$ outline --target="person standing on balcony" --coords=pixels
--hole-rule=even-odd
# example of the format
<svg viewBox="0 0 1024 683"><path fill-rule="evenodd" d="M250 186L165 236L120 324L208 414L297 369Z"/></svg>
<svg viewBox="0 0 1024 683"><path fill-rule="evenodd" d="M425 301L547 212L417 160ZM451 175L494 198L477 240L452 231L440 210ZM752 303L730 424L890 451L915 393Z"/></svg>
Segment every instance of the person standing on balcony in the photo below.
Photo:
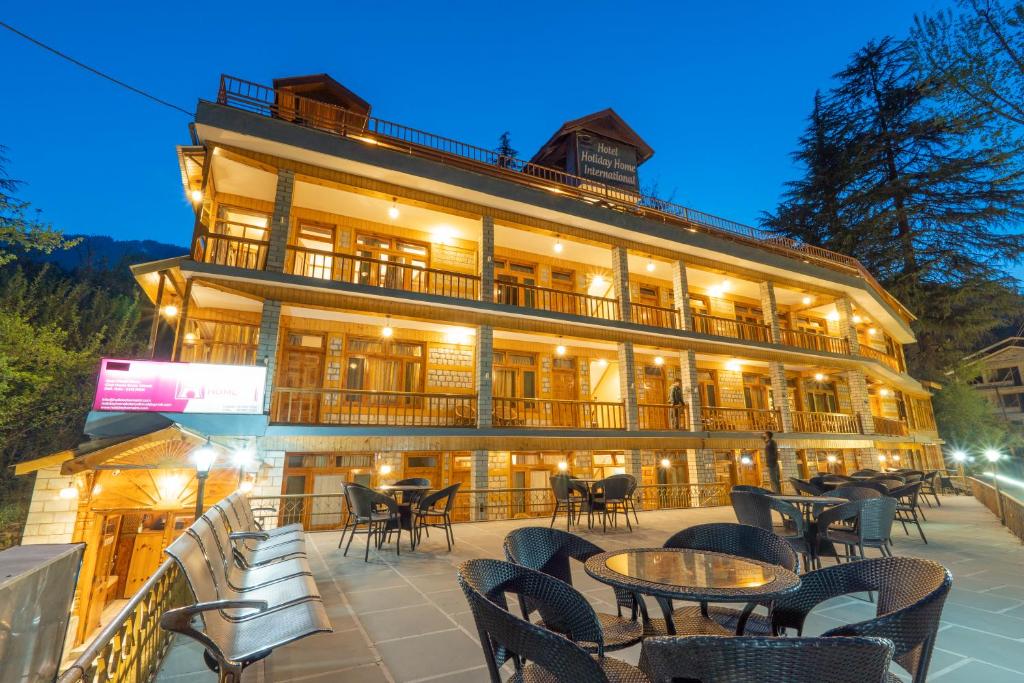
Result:
<svg viewBox="0 0 1024 683"><path fill-rule="evenodd" d="M766 431L763 436L765 457L765 463L768 469L771 488L776 494L781 493L781 489L778 454L778 447L771 431Z"/></svg>
<svg viewBox="0 0 1024 683"><path fill-rule="evenodd" d="M672 383L669 399L670 409L671 428L677 430L682 428L682 422L683 410L685 406L683 396L681 380L677 378Z"/></svg>

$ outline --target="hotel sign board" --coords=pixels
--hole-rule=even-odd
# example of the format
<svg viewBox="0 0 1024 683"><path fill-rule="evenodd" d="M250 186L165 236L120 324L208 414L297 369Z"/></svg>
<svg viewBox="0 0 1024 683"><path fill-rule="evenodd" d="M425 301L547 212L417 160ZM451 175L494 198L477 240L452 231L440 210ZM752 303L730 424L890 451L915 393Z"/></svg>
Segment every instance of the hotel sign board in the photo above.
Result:
<svg viewBox="0 0 1024 683"><path fill-rule="evenodd" d="M638 190L637 159L636 149L632 146L587 132L578 132L575 137L577 153L576 176L632 190Z"/></svg>
<svg viewBox="0 0 1024 683"><path fill-rule="evenodd" d="M266 380L266 368L261 366L247 366L112 359L102 359L93 409L98 411L190 413L225 414L262 414Z"/></svg>

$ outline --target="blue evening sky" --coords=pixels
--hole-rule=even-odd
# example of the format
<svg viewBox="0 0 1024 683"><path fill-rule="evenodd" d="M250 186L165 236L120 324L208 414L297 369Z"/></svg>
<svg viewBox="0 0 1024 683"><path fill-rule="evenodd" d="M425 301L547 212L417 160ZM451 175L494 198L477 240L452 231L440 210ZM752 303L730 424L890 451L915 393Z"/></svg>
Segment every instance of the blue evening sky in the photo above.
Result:
<svg viewBox="0 0 1024 683"><path fill-rule="evenodd" d="M633 3L626 2L304 3L70 3L8 3L1 19L91 65L191 110L199 98L214 99L220 72L268 84L276 76L327 72L371 103L377 116L491 148L502 131L510 129L514 148L529 157L563 121L611 106L657 151L640 175L683 204L752 224L762 210L774 208L785 181L797 173L789 155L803 127L815 89L829 86L830 78L866 40L888 34L906 35L915 14L947 6L942 0L748 1ZM0 60L7 68L0 122L0 144L7 146L8 173L25 182L21 195L64 231L187 244L193 222L181 186L173 146L188 142L187 117L108 83L0 29Z"/></svg>

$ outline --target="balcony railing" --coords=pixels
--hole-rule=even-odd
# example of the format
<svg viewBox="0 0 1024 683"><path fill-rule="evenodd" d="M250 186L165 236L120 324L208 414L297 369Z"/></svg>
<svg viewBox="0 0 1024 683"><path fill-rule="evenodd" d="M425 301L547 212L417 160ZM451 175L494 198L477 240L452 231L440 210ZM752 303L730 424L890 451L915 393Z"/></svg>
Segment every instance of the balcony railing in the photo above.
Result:
<svg viewBox="0 0 1024 683"><path fill-rule="evenodd" d="M479 286L479 277L471 275L364 257L343 253L319 251L298 246L288 246L285 268L286 273L325 280L335 281L428 294L476 300Z"/></svg>
<svg viewBox="0 0 1024 683"><path fill-rule="evenodd" d="M639 429L644 430L690 430L689 412L687 405L675 406L663 404L653 404L639 403L638 407Z"/></svg>
<svg viewBox="0 0 1024 683"><path fill-rule="evenodd" d="M166 559L127 603L109 622L74 661L57 679L58 683L135 683L153 680L171 642L172 634L160 628L158 623L162 612L185 605L192 596L175 560Z"/></svg>
<svg viewBox="0 0 1024 683"><path fill-rule="evenodd" d="M476 427L475 395L337 389L275 388L271 413L271 422L294 424L323 424L418 427Z"/></svg>
<svg viewBox="0 0 1024 683"><path fill-rule="evenodd" d="M191 341L186 338L182 344L179 361L186 362L238 365L256 365L258 346L253 344L246 344L199 339Z"/></svg>
<svg viewBox="0 0 1024 683"><path fill-rule="evenodd" d="M909 432L907 423L903 420L873 416L872 420L874 427L874 433L889 436L907 436Z"/></svg>
<svg viewBox="0 0 1024 683"><path fill-rule="evenodd" d="M254 270L265 270L269 248L269 242L261 240L239 237L223 234L206 232L199 235L196 239L193 252L194 261Z"/></svg>
<svg viewBox="0 0 1024 683"><path fill-rule="evenodd" d="M619 319L619 305L618 300L524 284L499 281L495 283L495 295L494 299L496 303L526 308L531 308L574 315L614 320Z"/></svg>
<svg viewBox="0 0 1024 683"><path fill-rule="evenodd" d="M850 434L863 433L857 416L843 413L836 413L801 411L793 411L792 416L794 432L815 433L833 433Z"/></svg>
<svg viewBox="0 0 1024 683"><path fill-rule="evenodd" d="M848 355L850 354L849 342L845 338L815 334L798 330L781 329L781 342L787 345L817 351Z"/></svg>
<svg viewBox="0 0 1024 683"><path fill-rule="evenodd" d="M730 408L701 406L701 413L702 428L706 431L781 431L781 419L778 410L763 410L740 408Z"/></svg>
<svg viewBox="0 0 1024 683"><path fill-rule="evenodd" d="M681 328L678 310L671 308L666 308L646 304L630 303L630 309L631 319L633 323L641 325L674 329Z"/></svg>
<svg viewBox="0 0 1024 683"><path fill-rule="evenodd" d="M771 339L770 329L767 325L745 322L732 319L702 314L693 314L694 331L708 335L733 338L750 341L769 343Z"/></svg>
<svg viewBox="0 0 1024 683"><path fill-rule="evenodd" d="M859 348L859 355L880 362L896 372L901 372L899 360L886 353L873 348L862 343Z"/></svg>
<svg viewBox="0 0 1024 683"><path fill-rule="evenodd" d="M494 397L493 402L493 426L498 427L521 428L569 428L592 429L626 429L624 404L620 403L545 399L526 399Z"/></svg>

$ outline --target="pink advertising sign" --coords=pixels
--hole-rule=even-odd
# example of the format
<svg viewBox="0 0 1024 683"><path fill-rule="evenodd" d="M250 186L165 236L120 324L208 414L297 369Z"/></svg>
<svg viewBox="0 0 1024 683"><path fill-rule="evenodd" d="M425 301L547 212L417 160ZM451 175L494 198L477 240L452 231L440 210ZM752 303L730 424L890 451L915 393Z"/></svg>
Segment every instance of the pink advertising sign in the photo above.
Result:
<svg viewBox="0 0 1024 683"><path fill-rule="evenodd" d="M102 359L101 367L93 409L99 411L198 413L229 414L263 414L266 367L130 360Z"/></svg>

